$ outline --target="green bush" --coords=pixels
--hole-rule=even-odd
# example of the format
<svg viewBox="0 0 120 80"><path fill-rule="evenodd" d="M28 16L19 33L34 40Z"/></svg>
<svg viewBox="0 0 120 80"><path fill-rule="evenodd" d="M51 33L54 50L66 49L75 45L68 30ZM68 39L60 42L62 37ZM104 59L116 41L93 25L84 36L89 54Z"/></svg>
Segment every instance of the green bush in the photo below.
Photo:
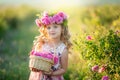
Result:
<svg viewBox="0 0 120 80"><path fill-rule="evenodd" d="M120 17L119 13L120 15L120 10L119 12L120 8L118 5L114 5L110 6L109 5L105 5L103 6L98 6L92 7L85 9L85 10L81 15L81 21L86 24L90 26L91 25L96 25L94 26L99 25L111 25L111 23L115 20L119 19Z"/></svg>
<svg viewBox="0 0 120 80"><path fill-rule="evenodd" d="M0 20L0 39L8 29L8 26L6 21L1 17Z"/></svg>
<svg viewBox="0 0 120 80"><path fill-rule="evenodd" d="M96 80L101 78L102 76L107 75L108 75L110 79L115 80L116 80L120 79L120 66L119 68L120 64L120 57L119 59L120 55L120 36L119 31L114 32L114 31L111 30L108 32L109 33L101 37L98 38L100 39L93 38L93 36L87 36L87 39L82 41L83 40L74 40L74 43L80 51L84 59L87 59L89 62L89 66L91 75L89 75L89 78L93 80ZM93 65L98 65L99 67L103 67L105 68L105 72L103 73L100 72L99 74L99 72L97 73L91 70L92 66L95 66ZM83 46L82 47L79 41L81 41ZM82 48L84 49L81 49Z"/></svg>

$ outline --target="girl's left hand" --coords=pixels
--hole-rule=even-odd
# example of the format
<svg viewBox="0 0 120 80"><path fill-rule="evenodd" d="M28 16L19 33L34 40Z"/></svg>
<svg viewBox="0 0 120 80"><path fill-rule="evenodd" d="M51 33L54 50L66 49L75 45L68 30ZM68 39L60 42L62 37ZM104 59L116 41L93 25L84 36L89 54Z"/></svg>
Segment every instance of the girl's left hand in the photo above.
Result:
<svg viewBox="0 0 120 80"><path fill-rule="evenodd" d="M44 76L45 75L51 76L53 74L53 70L51 68L50 72L43 72Z"/></svg>

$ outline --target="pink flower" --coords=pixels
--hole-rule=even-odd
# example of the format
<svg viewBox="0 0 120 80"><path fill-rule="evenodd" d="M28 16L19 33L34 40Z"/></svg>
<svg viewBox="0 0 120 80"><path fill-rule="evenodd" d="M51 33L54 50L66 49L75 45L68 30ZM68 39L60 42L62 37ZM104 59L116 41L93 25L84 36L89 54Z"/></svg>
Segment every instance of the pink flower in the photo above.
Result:
<svg viewBox="0 0 120 80"><path fill-rule="evenodd" d="M59 24L63 23L63 18L60 16L56 14L56 15L53 16L53 21L54 19L55 23Z"/></svg>
<svg viewBox="0 0 120 80"><path fill-rule="evenodd" d="M109 80L109 77L108 76L104 76L103 75L102 80Z"/></svg>
<svg viewBox="0 0 120 80"><path fill-rule="evenodd" d="M44 10L43 15L44 17L48 17L49 16L47 12L45 11Z"/></svg>
<svg viewBox="0 0 120 80"><path fill-rule="evenodd" d="M49 59L54 61L54 64L57 64L58 62L58 56L54 56L52 53L46 52L37 52L32 50L32 52L31 50L32 55L38 56Z"/></svg>
<svg viewBox="0 0 120 80"><path fill-rule="evenodd" d="M39 19L36 19L35 21L37 26L39 27L43 26L42 25Z"/></svg>
<svg viewBox="0 0 120 80"><path fill-rule="evenodd" d="M92 67L92 71L98 72L99 68L99 67L100 66L96 65Z"/></svg>
<svg viewBox="0 0 120 80"><path fill-rule="evenodd" d="M50 16L49 18L51 22L51 24L54 24L55 22L54 18Z"/></svg>
<svg viewBox="0 0 120 80"><path fill-rule="evenodd" d="M47 58L52 60L53 56L49 55L47 55Z"/></svg>
<svg viewBox="0 0 120 80"><path fill-rule="evenodd" d="M91 36L87 36L86 39L88 40L92 40L92 37Z"/></svg>
<svg viewBox="0 0 120 80"><path fill-rule="evenodd" d="M46 52L40 52L32 51L32 55L38 56L49 59L53 60L53 54Z"/></svg>
<svg viewBox="0 0 120 80"><path fill-rule="evenodd" d="M120 33L120 31L118 30L116 30L115 33L118 34Z"/></svg>
<svg viewBox="0 0 120 80"><path fill-rule="evenodd" d="M61 12L59 12L58 15L64 19L67 19L67 15L65 13Z"/></svg>
<svg viewBox="0 0 120 80"><path fill-rule="evenodd" d="M51 24L51 18L49 17L42 17L41 20L42 23L46 25L47 25Z"/></svg>
<svg viewBox="0 0 120 80"><path fill-rule="evenodd" d="M47 56L47 58L53 60L53 55L50 53L48 53Z"/></svg>
<svg viewBox="0 0 120 80"><path fill-rule="evenodd" d="M40 56L42 56L42 53L36 52L34 52L33 55Z"/></svg>
<svg viewBox="0 0 120 80"><path fill-rule="evenodd" d="M97 71L100 73L104 71L105 71L105 67L103 66Z"/></svg>
<svg viewBox="0 0 120 80"><path fill-rule="evenodd" d="M34 54L34 50L31 50L30 53L32 56Z"/></svg>
<svg viewBox="0 0 120 80"><path fill-rule="evenodd" d="M58 62L58 56L55 56L54 59L54 64L57 64Z"/></svg>
<svg viewBox="0 0 120 80"><path fill-rule="evenodd" d="M43 15L43 17L39 19L35 19L37 20L35 21L38 27L45 26L52 24L61 24L65 22L63 21L67 21L64 19L67 19L67 15L66 14L62 12L58 12L57 14L52 14L50 15L46 12L44 12Z"/></svg>

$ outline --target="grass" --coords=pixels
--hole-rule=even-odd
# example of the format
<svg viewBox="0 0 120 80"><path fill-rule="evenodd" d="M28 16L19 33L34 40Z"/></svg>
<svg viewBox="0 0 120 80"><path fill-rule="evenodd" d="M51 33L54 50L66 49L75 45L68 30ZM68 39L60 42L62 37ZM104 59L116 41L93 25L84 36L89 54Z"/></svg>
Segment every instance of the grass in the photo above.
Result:
<svg viewBox="0 0 120 80"><path fill-rule="evenodd" d="M19 80L27 80L29 76L29 72L28 63L29 59L28 54L31 49L35 35L37 35L36 31L37 29L32 23L30 24L26 24L22 23L24 24L19 25L18 29L13 30L9 30L1 40L0 43L0 54L1 52L0 57L0 80L10 80L14 79Z"/></svg>

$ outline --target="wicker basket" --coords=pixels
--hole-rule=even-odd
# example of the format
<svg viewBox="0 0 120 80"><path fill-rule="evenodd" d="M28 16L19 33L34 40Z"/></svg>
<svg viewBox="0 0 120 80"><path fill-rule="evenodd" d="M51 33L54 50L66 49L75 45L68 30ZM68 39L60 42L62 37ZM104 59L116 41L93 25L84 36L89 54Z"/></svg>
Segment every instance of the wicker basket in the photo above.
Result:
<svg viewBox="0 0 120 80"><path fill-rule="evenodd" d="M52 64L53 66L53 61L39 56L32 55L30 56L29 67L34 68L35 68L42 71L49 72L51 68Z"/></svg>

